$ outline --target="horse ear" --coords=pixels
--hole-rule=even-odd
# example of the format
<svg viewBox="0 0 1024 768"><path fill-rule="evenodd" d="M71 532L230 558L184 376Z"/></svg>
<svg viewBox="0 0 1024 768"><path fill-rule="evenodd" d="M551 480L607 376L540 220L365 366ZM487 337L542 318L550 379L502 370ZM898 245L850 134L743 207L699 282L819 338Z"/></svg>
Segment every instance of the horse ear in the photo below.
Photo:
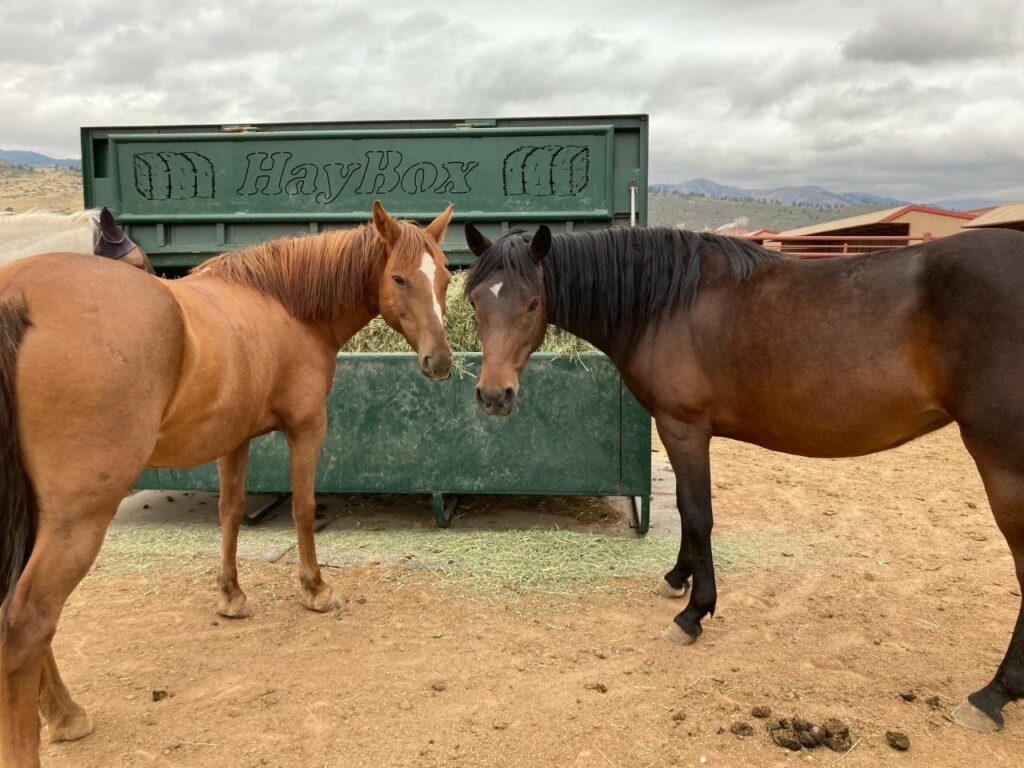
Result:
<svg viewBox="0 0 1024 768"><path fill-rule="evenodd" d="M378 235L390 245L393 245L399 238L400 231L398 222L387 213L379 200L375 200L373 206L372 212L373 216L373 223Z"/></svg>
<svg viewBox="0 0 1024 768"><path fill-rule="evenodd" d="M425 227L425 231L440 245L443 241L454 210L454 204L449 204L446 210L439 215L435 220Z"/></svg>
<svg viewBox="0 0 1024 768"><path fill-rule="evenodd" d="M467 244L471 252L478 258L491 247L492 243L470 222L466 222L465 227L465 236Z"/></svg>
<svg viewBox="0 0 1024 768"><path fill-rule="evenodd" d="M99 229L104 239L114 242L119 242L123 236L123 232L117 224L112 214L105 205L100 212L99 221Z"/></svg>
<svg viewBox="0 0 1024 768"><path fill-rule="evenodd" d="M545 225L540 225L537 231L530 242L530 254L535 263L539 263L549 252L551 245L551 233L549 228Z"/></svg>

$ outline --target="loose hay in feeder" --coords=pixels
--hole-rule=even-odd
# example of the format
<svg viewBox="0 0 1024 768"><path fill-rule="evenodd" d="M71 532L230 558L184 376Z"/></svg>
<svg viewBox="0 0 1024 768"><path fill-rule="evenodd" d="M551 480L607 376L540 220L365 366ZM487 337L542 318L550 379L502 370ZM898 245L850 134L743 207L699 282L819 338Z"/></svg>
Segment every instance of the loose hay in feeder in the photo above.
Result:
<svg viewBox="0 0 1024 768"><path fill-rule="evenodd" d="M450 345L455 352L481 352L473 309L463 294L467 272L456 272L448 289L445 323ZM341 352L375 353L402 352L410 351L409 345L400 334L391 328L380 318L376 318L346 344ZM575 336L549 328L540 351L550 352L567 357L573 357L585 352L595 351L591 345Z"/></svg>

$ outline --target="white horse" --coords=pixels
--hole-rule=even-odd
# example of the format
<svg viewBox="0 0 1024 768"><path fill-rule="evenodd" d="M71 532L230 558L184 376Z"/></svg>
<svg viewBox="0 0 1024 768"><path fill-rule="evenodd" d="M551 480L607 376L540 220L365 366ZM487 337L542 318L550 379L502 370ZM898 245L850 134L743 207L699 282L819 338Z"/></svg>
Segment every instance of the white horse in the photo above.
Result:
<svg viewBox="0 0 1024 768"><path fill-rule="evenodd" d="M155 272L145 252L126 236L107 209L86 210L70 214L62 214L39 210L16 214L12 213L0 214L0 266L34 254L62 252L90 253L126 262L151 273Z"/></svg>

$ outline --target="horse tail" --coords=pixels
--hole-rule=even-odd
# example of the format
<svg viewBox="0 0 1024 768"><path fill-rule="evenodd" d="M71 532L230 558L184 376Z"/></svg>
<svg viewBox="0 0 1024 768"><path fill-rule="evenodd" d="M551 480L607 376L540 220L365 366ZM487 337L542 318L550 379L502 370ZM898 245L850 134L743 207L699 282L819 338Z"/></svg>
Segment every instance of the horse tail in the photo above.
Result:
<svg viewBox="0 0 1024 768"><path fill-rule="evenodd" d="M4 607L3 613L6 618L6 607L32 550L35 536L35 515L36 501L33 487L22 461L18 432L15 384L17 355L26 330L31 326L28 309L23 298L0 299L0 602Z"/></svg>

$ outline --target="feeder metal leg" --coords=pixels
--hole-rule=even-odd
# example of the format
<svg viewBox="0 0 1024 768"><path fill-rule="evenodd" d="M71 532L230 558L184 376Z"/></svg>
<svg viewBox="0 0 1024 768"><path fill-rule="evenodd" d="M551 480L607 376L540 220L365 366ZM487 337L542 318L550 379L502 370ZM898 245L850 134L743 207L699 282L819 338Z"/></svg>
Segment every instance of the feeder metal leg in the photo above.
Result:
<svg viewBox="0 0 1024 768"><path fill-rule="evenodd" d="M439 493L432 493L432 509L433 515L439 527L446 528L450 526L461 500L461 496L453 495L446 501L443 494Z"/></svg>
<svg viewBox="0 0 1024 768"><path fill-rule="evenodd" d="M650 524L650 496L630 496L633 519L631 523L631 527L635 528L638 534L644 535L648 532Z"/></svg>

